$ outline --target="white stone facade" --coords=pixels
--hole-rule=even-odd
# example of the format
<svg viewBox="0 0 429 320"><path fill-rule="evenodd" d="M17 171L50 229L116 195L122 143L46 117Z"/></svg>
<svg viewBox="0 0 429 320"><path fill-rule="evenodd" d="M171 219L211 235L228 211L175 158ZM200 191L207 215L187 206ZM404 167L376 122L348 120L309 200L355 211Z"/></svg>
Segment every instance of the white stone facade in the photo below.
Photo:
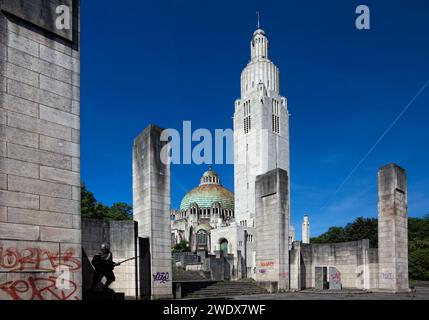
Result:
<svg viewBox="0 0 429 320"><path fill-rule="evenodd" d="M236 221L240 224L254 227L255 205L255 184L256 176L277 168L285 169L289 174L290 169L289 152L289 116L286 98L280 95L279 70L268 58L268 41L263 30L259 29L254 32L251 43L251 60L241 73L241 98L235 101L234 126L234 175L235 209Z"/></svg>

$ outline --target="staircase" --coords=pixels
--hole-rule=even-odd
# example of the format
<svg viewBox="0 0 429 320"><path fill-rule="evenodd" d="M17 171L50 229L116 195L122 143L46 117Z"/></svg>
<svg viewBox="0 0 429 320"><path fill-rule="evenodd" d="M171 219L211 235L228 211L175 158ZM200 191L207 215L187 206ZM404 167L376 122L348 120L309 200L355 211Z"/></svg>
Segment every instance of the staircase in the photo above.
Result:
<svg viewBox="0 0 429 320"><path fill-rule="evenodd" d="M255 281L247 279L246 280L232 281L223 281L217 282L198 290L189 293L183 298L200 299L208 299L223 298L241 295L263 294L268 292L266 290L256 285Z"/></svg>

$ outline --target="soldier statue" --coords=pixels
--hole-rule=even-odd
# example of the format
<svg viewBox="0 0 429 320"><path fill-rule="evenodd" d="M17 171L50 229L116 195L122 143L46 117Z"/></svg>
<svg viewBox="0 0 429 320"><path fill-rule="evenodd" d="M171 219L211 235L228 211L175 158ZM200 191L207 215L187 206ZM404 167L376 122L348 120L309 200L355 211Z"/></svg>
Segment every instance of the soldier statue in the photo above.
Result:
<svg viewBox="0 0 429 320"><path fill-rule="evenodd" d="M101 246L101 252L94 256L91 262L95 269L93 276L93 281L92 285L91 290L94 290L98 283L101 282L102 278L105 277L106 281L103 287L103 291L114 291L108 287L110 284L115 281L115 276L113 272L114 267L118 265L117 263L113 262L113 257L110 248L109 244L103 243Z"/></svg>

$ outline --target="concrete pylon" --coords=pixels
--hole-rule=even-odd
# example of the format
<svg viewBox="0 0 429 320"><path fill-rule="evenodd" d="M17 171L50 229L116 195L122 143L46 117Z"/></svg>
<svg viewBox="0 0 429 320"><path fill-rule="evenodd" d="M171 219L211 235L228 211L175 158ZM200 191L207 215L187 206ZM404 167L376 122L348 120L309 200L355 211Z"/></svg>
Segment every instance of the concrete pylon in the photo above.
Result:
<svg viewBox="0 0 429 320"><path fill-rule="evenodd" d="M408 270L408 231L407 226L408 222L407 205L407 196L406 173L404 169L395 164L389 164L380 168L378 174L378 243L379 247L378 251L379 261L379 289L394 292L409 291Z"/></svg>
<svg viewBox="0 0 429 320"><path fill-rule="evenodd" d="M161 141L161 137L162 129L154 125L150 125L134 140L133 149L133 215L134 219L138 224L138 237L149 239L151 283L150 281L151 295L151 299L165 299L172 298L172 275L171 252L170 197L170 168L169 164L162 160L162 152L168 152L167 146L168 141ZM140 275L145 274L146 270L140 270Z"/></svg>
<svg viewBox="0 0 429 320"><path fill-rule="evenodd" d="M289 250L288 246L290 218L289 217L289 204L288 175L287 171L278 168L256 177L256 191L256 267L257 271L256 280L261 285L271 292L275 292L289 290L290 285L289 280Z"/></svg>

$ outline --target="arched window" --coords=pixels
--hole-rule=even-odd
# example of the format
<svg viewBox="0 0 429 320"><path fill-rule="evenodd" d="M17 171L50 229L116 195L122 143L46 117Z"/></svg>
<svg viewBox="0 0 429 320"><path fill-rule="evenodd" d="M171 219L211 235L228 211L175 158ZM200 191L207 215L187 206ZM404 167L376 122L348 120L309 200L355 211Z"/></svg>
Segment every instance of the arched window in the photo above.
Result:
<svg viewBox="0 0 429 320"><path fill-rule="evenodd" d="M197 239L197 245L200 246L206 246L207 244L207 232L203 230L199 230L196 237Z"/></svg>

